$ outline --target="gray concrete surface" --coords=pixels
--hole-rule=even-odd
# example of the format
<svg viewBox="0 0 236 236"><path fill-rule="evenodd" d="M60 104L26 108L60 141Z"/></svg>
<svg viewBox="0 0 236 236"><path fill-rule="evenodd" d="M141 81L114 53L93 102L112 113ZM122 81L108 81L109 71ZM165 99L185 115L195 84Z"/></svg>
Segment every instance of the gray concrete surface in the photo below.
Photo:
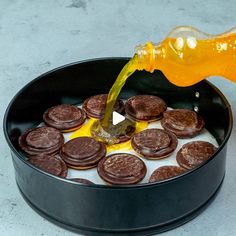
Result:
<svg viewBox="0 0 236 236"><path fill-rule="evenodd" d="M0 0L0 116L2 120L7 105L17 91L34 78L44 72L61 65L83 59L111 56L132 56L136 45L150 40L158 43L174 27L178 25L191 25L210 33L220 33L236 25L236 5L234 0L222 1L200 0L196 1L172 0L161 1L147 0L128 1L102 0L50 0ZM32 210L24 201L19 193L14 180L14 173L9 150L4 138L1 124L0 139L0 236L26 236L30 235L41 236L53 236L76 235L46 221ZM202 214L192 221L176 229L163 234L163 236L187 236L191 235L212 236L236 235L236 163L235 159L236 147L236 124L228 145L227 172L224 184L217 198ZM217 78L212 78L211 81L216 84L227 97L236 113L236 84Z"/></svg>

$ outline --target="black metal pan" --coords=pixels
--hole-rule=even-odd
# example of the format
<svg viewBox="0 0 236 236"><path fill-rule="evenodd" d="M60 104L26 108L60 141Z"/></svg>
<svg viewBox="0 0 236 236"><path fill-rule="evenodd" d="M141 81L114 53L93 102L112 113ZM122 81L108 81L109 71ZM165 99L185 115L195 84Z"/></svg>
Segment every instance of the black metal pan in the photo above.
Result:
<svg viewBox="0 0 236 236"><path fill-rule="evenodd" d="M175 178L158 183L142 184L130 186L81 185L77 183L51 175L36 168L27 162L25 158L19 151L17 140L20 134L27 129L38 125L42 120L42 114L48 108L54 105L62 103L80 104L91 95L108 92L119 72L128 60L128 58L104 58L75 63L61 67L40 76L28 84L13 98L6 111L4 121L4 128L5 136L11 151L15 172L16 181L22 195L31 207L50 220L66 228L89 235L129 235L133 233L137 235L148 235L168 230L189 221L200 213L214 198L219 190L224 178L227 143L232 127L232 117L230 105L220 91L207 81L203 81L191 87L179 88L169 83L159 70L152 74L145 72L137 72L129 78L121 94L121 98L125 99L137 94L152 94L160 96L167 102L168 106L182 108L197 109L206 122L206 127L217 140L219 144L217 152L205 163L192 171ZM197 91L201 96L195 96Z"/></svg>

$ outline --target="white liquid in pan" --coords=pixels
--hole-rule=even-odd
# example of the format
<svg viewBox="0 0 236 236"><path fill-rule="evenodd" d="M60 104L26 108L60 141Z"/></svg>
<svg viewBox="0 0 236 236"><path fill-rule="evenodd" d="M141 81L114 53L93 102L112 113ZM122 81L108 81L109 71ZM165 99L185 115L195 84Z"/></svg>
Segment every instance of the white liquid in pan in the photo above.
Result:
<svg viewBox="0 0 236 236"><path fill-rule="evenodd" d="M128 151L120 149L119 151L114 151L106 154L109 155L115 153L128 153L133 154L140 157L144 162L146 165L147 169L147 173L145 177L140 183L148 183L148 181L153 171L158 168L162 166L169 165L173 165L178 166L178 164L176 160L176 155L178 151L184 144L192 141L196 141L200 140L203 141L207 141L211 143L215 146L217 147L219 146L215 138L205 129L199 134L199 135L193 138L189 139L178 139L178 145L176 149L172 154L172 155L164 159L158 160L148 160L144 158L143 158L139 155L133 150ZM73 178L82 178L87 179L91 181L96 184L105 184L104 182L99 176L96 168L94 168L87 170L77 170L69 168L67 177L68 179ZM163 129L160 123L160 121L150 122L146 129L151 128L158 128ZM71 133L66 133L64 134L65 142L66 142L70 140L69 138L73 132L69 132ZM169 110L172 108L168 108Z"/></svg>

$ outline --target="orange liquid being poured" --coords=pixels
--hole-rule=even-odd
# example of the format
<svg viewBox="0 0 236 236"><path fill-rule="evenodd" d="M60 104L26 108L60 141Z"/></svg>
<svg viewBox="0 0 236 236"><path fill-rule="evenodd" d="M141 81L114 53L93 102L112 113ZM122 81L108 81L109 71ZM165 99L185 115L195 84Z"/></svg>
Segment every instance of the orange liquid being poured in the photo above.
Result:
<svg viewBox="0 0 236 236"><path fill-rule="evenodd" d="M221 35L210 35L200 31L191 27L177 27L160 44L156 45L150 42L145 45L138 47L136 53L132 59L127 63L118 76L108 95L106 110L104 118L100 123L91 128L92 133L99 138L102 139L105 131L106 142L111 143L116 143L116 134L109 134L109 128L114 104L122 88L129 76L137 70L144 70L152 72L156 69L161 70L170 82L178 86L190 86L199 82L209 76L215 75L222 76L232 81L236 82L236 29L233 29Z"/></svg>

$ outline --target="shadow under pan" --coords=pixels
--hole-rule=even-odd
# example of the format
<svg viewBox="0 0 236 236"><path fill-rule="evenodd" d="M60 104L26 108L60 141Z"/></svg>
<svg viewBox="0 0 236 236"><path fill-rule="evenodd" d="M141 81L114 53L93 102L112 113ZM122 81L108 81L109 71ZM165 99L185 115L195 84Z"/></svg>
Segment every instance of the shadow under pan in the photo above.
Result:
<svg viewBox="0 0 236 236"><path fill-rule="evenodd" d="M68 229L88 235L129 235L133 233L137 235L148 235L169 230L190 220L199 214L215 197L224 179L227 143L232 127L232 117L230 105L220 91L207 81L203 81L193 86L184 88L177 87L168 82L159 70L151 74L146 72L136 72L128 80L120 96L123 100L138 94L152 94L162 97L170 107L192 109L197 108L199 113L205 120L207 129L216 139L219 144L218 150L206 163L187 173L169 180L158 183L152 183L127 186L83 185L51 175L32 166L19 151L17 143L19 135L27 129L37 126L42 120L42 114L48 108L55 105L64 103L79 104L91 95L107 93L123 66L128 62L128 58L102 58L70 64L51 71L38 77L23 88L13 99L9 105L4 117L4 128L5 136L11 151L15 172L16 181L21 193L30 206L46 218ZM195 96L197 91L201 96Z"/></svg>

